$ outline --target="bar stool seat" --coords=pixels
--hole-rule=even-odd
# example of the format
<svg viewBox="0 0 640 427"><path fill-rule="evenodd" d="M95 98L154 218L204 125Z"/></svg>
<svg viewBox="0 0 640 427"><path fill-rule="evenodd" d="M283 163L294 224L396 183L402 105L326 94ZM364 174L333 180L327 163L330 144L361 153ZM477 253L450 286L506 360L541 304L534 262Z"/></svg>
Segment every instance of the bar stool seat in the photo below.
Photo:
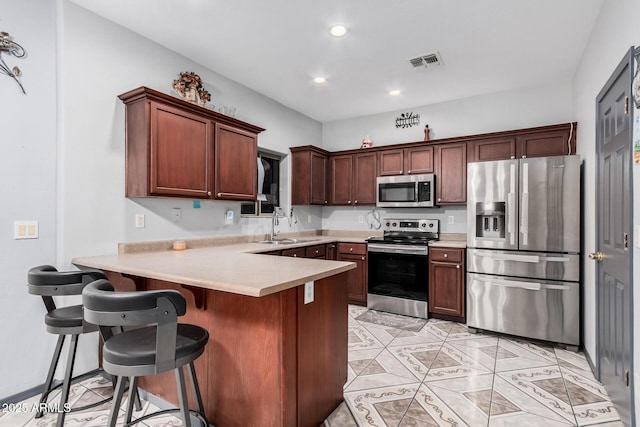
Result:
<svg viewBox="0 0 640 427"><path fill-rule="evenodd" d="M45 314L45 324L48 328L49 332L56 333L62 328L67 330L66 332L73 328L78 328L78 333L83 333L97 331L98 327L94 325L88 324L85 325L83 315L83 309L82 305L74 305L65 307L57 308Z"/></svg>
<svg viewBox="0 0 640 427"><path fill-rule="evenodd" d="M154 365L156 360L156 344L157 330L156 325L144 328L132 330L122 334L116 334L106 342L103 348L103 360L110 364L127 366ZM208 340L208 333L203 328L189 324L177 324L175 357L178 361L202 352ZM179 365L180 361L175 363Z"/></svg>

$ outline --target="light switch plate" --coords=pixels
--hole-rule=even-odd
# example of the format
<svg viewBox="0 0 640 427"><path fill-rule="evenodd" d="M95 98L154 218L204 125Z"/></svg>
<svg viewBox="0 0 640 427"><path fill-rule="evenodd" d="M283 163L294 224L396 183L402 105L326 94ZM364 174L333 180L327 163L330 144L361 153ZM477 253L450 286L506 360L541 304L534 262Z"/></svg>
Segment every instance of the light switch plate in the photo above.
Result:
<svg viewBox="0 0 640 427"><path fill-rule="evenodd" d="M304 292L304 304L308 304L314 301L314 281L310 281L312 282L307 282L305 283Z"/></svg>
<svg viewBox="0 0 640 427"><path fill-rule="evenodd" d="M640 225L635 225L634 230L634 237L633 235L634 241L634 245L636 248L640 248Z"/></svg>
<svg viewBox="0 0 640 427"><path fill-rule="evenodd" d="M38 221L14 221L14 239L37 239L39 234L38 225Z"/></svg>
<svg viewBox="0 0 640 427"><path fill-rule="evenodd" d="M135 228L144 228L145 226L145 218L144 214L136 214L135 217Z"/></svg>

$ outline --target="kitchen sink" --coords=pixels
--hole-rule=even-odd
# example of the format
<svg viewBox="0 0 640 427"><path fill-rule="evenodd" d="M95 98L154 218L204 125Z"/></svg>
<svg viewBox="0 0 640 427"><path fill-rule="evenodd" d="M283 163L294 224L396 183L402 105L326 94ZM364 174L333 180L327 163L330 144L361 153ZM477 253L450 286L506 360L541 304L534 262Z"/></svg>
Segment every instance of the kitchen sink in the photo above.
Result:
<svg viewBox="0 0 640 427"><path fill-rule="evenodd" d="M276 239L259 241L258 243L268 244L275 245L282 245L299 243L303 243L315 241L317 241L320 239L305 239L287 238L284 238L280 239Z"/></svg>

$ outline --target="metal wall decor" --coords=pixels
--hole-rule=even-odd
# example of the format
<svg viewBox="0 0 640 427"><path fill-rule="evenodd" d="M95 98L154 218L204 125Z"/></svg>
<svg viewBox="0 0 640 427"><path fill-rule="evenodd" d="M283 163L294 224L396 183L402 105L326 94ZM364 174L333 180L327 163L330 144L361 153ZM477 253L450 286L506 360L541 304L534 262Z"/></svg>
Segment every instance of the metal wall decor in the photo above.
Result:
<svg viewBox="0 0 640 427"><path fill-rule="evenodd" d="M395 123L395 127L404 129L409 127L416 126L420 124L420 114L415 114L412 112L407 113L403 113L398 117L396 119Z"/></svg>
<svg viewBox="0 0 640 427"><path fill-rule="evenodd" d="M20 58L24 57L26 53L23 47L11 39L13 38L6 32L0 32L0 72L7 75L15 80L24 94L27 94L19 79L22 74L21 70L16 66L9 68L2 58L3 53Z"/></svg>

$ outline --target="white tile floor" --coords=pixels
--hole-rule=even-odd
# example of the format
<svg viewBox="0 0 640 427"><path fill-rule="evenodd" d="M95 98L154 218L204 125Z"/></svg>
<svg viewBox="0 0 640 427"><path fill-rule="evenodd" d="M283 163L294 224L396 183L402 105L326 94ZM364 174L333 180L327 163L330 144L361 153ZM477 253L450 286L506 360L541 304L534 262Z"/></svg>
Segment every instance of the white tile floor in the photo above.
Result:
<svg viewBox="0 0 640 427"><path fill-rule="evenodd" d="M468 333L464 325L431 319L427 322L407 317L368 311L363 307L349 306L349 355L348 380L344 390L345 402L325 420L324 427L378 426L382 427L435 426L579 426L590 425L623 426L604 389L594 378L583 355L523 340L500 336ZM78 406L97 401L112 392L111 382L98 375L73 385L69 402ZM30 406L38 401L39 395L20 403L26 411L0 412L0 426L55 426L56 417L53 413L36 420ZM87 411L67 414L65 426L103 426L107 420L110 402ZM182 425L180 420L170 415L147 420L137 425L153 427ZM134 418L159 409L148 402L143 402L143 411L135 413Z"/></svg>

